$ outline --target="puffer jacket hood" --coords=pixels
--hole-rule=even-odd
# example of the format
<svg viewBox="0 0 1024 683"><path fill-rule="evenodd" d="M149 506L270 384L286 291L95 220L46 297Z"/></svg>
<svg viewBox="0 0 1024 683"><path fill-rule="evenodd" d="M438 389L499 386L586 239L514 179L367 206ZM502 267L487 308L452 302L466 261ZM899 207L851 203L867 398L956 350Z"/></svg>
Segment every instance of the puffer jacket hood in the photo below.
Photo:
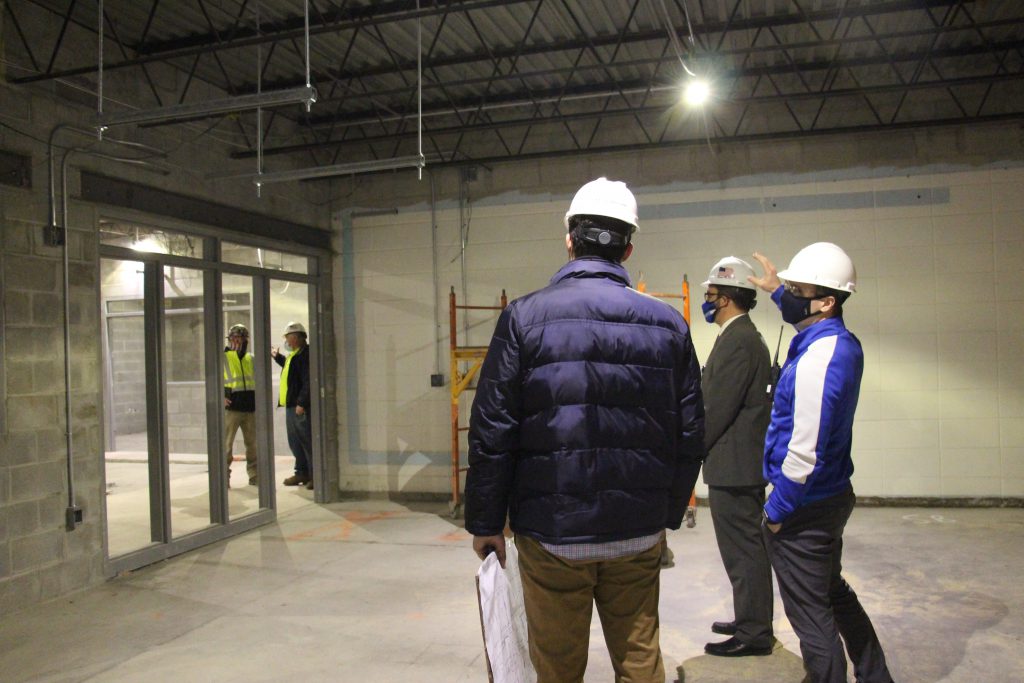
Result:
<svg viewBox="0 0 1024 683"><path fill-rule="evenodd" d="M569 262L556 273L548 287L512 302L500 315L481 373L470 421L469 470L466 487L466 528L475 535L501 534L507 512L513 530L548 543L604 542L643 536L679 526L703 456L703 412L699 368L687 327L680 313L666 303L629 288L629 276L620 264L586 256Z"/></svg>

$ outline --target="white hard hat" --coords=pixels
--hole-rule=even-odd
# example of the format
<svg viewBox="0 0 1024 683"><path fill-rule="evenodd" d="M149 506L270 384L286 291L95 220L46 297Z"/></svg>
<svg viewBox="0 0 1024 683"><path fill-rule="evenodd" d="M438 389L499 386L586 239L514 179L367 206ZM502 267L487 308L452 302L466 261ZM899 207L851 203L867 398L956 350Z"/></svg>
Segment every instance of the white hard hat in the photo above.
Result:
<svg viewBox="0 0 1024 683"><path fill-rule="evenodd" d="M750 264L743 260L733 256L729 256L722 259L711 268L708 278L702 285L705 289L710 285L738 287L755 290L755 286L747 280L747 276L754 276L754 271Z"/></svg>
<svg viewBox="0 0 1024 683"><path fill-rule="evenodd" d="M287 325L283 336L287 336L288 334L297 333L306 334L306 329L301 323L297 322L292 322Z"/></svg>
<svg viewBox="0 0 1024 683"><path fill-rule="evenodd" d="M236 323L229 328L228 336L242 336L247 337L249 336L249 332L246 326L240 323Z"/></svg>
<svg viewBox="0 0 1024 683"><path fill-rule="evenodd" d="M564 223L567 230L569 229L569 219L576 215L592 215L608 217L622 221L632 226L634 233L638 228L637 205L635 197L623 181L610 181L604 176L583 185L576 193L565 216Z"/></svg>
<svg viewBox="0 0 1024 683"><path fill-rule="evenodd" d="M856 272L853 262L843 249L833 243L825 242L818 242L801 249L792 259L788 268L777 273L781 280L818 285L833 289L853 293L856 289Z"/></svg>

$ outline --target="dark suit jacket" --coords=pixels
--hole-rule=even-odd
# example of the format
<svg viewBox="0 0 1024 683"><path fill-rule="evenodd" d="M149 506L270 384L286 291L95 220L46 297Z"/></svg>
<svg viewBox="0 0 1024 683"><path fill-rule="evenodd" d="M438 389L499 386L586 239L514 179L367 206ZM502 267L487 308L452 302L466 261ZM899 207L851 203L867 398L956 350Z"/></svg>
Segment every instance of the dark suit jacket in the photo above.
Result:
<svg viewBox="0 0 1024 683"><path fill-rule="evenodd" d="M703 481L710 486L764 486L763 459L766 430L770 419L771 399L767 391L770 378L770 357L768 348L749 316L744 315L734 320L719 336L708 359L702 378L702 389L705 405L705 443L708 454L703 466Z"/></svg>

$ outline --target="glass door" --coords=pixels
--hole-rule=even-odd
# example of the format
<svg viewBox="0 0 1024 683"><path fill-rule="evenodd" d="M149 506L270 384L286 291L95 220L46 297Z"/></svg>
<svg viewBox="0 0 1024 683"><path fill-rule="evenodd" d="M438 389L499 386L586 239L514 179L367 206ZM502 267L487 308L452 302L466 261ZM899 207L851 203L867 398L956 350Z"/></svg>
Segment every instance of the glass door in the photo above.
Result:
<svg viewBox="0 0 1024 683"><path fill-rule="evenodd" d="M287 506L298 499L312 498L310 480L315 486L316 466L313 456L313 421L318 402L311 389L310 356L319 351L311 344L310 325L309 286L303 283L274 279L269 281L271 355L279 359L273 364L272 392L275 469L278 474L278 506ZM282 392L282 378L287 357L300 349L289 346L289 342L302 337L306 347L304 364L289 368L288 390L295 394L297 387L303 398ZM292 329L305 331L286 336L287 332ZM307 404L303 406L295 406L296 401ZM298 484L293 477L299 477Z"/></svg>
<svg viewBox="0 0 1024 683"><path fill-rule="evenodd" d="M303 374L304 387L291 393L304 396L305 454L315 481L323 461L317 445L322 437L320 401L315 286L306 268L307 258L225 243L224 259L217 259L217 241L131 225L110 224L101 228L101 325L104 378L104 432L103 469L107 491L105 502L107 572L114 574L142 566L273 521L276 510L306 505L324 490L285 484L296 463L285 407L280 407L282 369L271 359L271 347L283 348L286 329L294 322L307 332L307 367L292 366L292 380ZM243 332L243 343L231 342L231 330Z"/></svg>
<svg viewBox="0 0 1024 683"><path fill-rule="evenodd" d="M162 328L164 393L166 409L169 491L172 535L177 538L211 525L211 475L218 462L210 457L208 445L207 399L204 309L204 273L200 270L166 265L162 267L163 283L163 313Z"/></svg>
<svg viewBox="0 0 1024 683"><path fill-rule="evenodd" d="M145 358L146 354L143 293L144 266L142 262L101 259L102 326L105 382L104 468L106 487L106 515L108 555L121 555L153 543L150 518L149 461Z"/></svg>
<svg viewBox="0 0 1024 683"><path fill-rule="evenodd" d="M270 458L260 457L261 445L264 441L260 431L268 426L257 417L258 400L262 393L258 388L263 356L269 353L267 340L256 317L254 305L257 299L254 277L226 273L222 279L222 321L226 336L223 350L224 424L224 442L222 447L229 466L230 477L228 481L228 515L233 519L258 511L262 507L270 507L272 503L265 497L261 503L260 480L273 481L273 472L270 468Z"/></svg>

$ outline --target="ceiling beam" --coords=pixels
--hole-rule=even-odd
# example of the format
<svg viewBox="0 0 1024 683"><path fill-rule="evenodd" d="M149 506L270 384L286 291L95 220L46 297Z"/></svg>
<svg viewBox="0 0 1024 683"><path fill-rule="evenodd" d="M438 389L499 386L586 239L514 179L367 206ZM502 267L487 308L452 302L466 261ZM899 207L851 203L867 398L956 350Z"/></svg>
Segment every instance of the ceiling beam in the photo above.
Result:
<svg viewBox="0 0 1024 683"><path fill-rule="evenodd" d="M921 81L911 84L892 84L876 86L836 89L818 92L800 92L781 95L729 97L721 104L739 106L762 106L780 102L789 102L846 98L900 92L947 88L960 88L975 85L998 84L1024 80L1024 73L1002 74L935 81ZM463 125L424 129L424 136L436 136L462 133L483 132L498 129L562 123L651 113L662 114L667 110L664 103L614 109L531 117L508 120L496 120ZM264 156L302 152L312 148L351 146L413 138L417 131L402 131L394 133L366 137L323 141L263 148ZM255 152L239 151L231 154L231 158L242 159L254 157ZM607 91L601 95L610 98L619 96L619 91Z"/></svg>
<svg viewBox="0 0 1024 683"><path fill-rule="evenodd" d="M303 37L302 16L278 22L276 31L269 25L256 36L250 28L240 27L232 39L224 40L212 33L141 45L134 49L139 53L135 58L104 65L106 71L240 47ZM665 40L665 30L658 28L621 34L577 38L532 45L493 46L473 53L433 58L423 69L471 64L553 52L574 51L594 47ZM402 11L410 3L394 0L386 3L377 3L372 12L368 6L346 10L344 19L336 18L340 11L330 13L314 22L311 16L310 33L338 32L373 25L445 14L453 10L464 11L517 4L530 0L453 0L457 5ZM820 10L808 13L777 14L695 25L694 31L704 35L778 27L817 21L835 20L835 11ZM888 0L846 9L844 18L863 17L954 6L975 0ZM314 73L313 80L320 86L358 76L363 77L395 74L416 69L416 59L411 59L364 69ZM28 83L97 72L96 66L92 64L55 72L8 79L13 83ZM269 89L294 85L294 81L285 79L281 82L273 81L263 84ZM238 89L245 93L251 86Z"/></svg>
<svg viewBox="0 0 1024 683"><path fill-rule="evenodd" d="M132 47L139 54L134 58L104 65L104 71L108 71L214 52L301 38L305 35L304 16L295 16L273 24L265 24L258 35L251 27L240 27L227 39L220 37L216 31L203 34L182 37L158 43L144 43ZM317 17L310 17L310 35L340 32L373 25L415 20L451 12L453 3L459 11L472 11L527 2L532 0L452 0L444 5L415 9L415 4L406 0L393 0L336 10ZM29 83L94 73L98 70L96 63L63 70L8 80L13 83Z"/></svg>
<svg viewBox="0 0 1024 683"><path fill-rule="evenodd" d="M491 98L485 109L533 106L560 95L564 101L576 97L591 97L617 94L618 90L605 84L568 87L557 86L545 91L532 90L528 95L520 92L501 97ZM893 58L898 62L917 62L928 53L934 59L952 59L1011 50L1024 50L1024 38L983 45L969 45L953 48L899 54ZM333 124L343 126L363 125L401 120L417 116L414 111L393 113L382 117L375 109L351 112L344 116L310 117L309 124L314 126ZM888 64L891 58L884 55L845 59L823 59L800 64L801 70L807 72L835 69L851 69ZM722 71L716 75L716 80L723 80L785 75L791 72L792 66L785 63L771 66L750 66ZM479 98L471 97L463 101L456 101L454 106L424 106L423 116L454 115L458 111L478 109ZM641 78L619 83L625 90L646 87L651 84ZM557 69L542 72L514 74L516 78L551 75L568 69ZM373 93L377 96L402 94L406 89ZM662 88L677 87L675 83L663 82ZM637 61L655 63L663 58ZM433 88L430 84L424 83L425 92ZM598 65L591 68L602 68Z"/></svg>
<svg viewBox="0 0 1024 683"><path fill-rule="evenodd" d="M445 67L459 67L481 63L491 63L503 59L514 60L523 56L586 50L595 47L605 47L639 43L664 41L667 35L663 28L655 28L617 34L576 38L529 45L490 46L477 51L436 57L424 62L424 69L435 69ZM735 19L731 22L711 22L695 25L694 32L702 35L771 28L807 23L806 15L799 13ZM389 76L416 70L416 59L408 59L395 64L390 62L383 64L333 72L315 72L313 80L320 86L337 80L344 81L357 77ZM891 0L848 9L844 18L869 16L957 5L962 0ZM795 45L775 46L743 49L741 48L706 54L714 57L748 52L780 51L783 47L795 50ZM906 32L908 37L964 30L975 30L974 26L954 26ZM1016 25L1024 21L1024 10L1019 17L979 24L982 28ZM824 21L836 18L833 11L812 12L812 21ZM814 41L813 46L834 46L843 40ZM883 39L901 37L900 33L879 36ZM876 39L868 37L852 39L857 42ZM264 87L280 86L275 82L267 82ZM683 31L683 27L676 27L676 31Z"/></svg>
<svg viewBox="0 0 1024 683"><path fill-rule="evenodd" d="M873 124L801 131L796 130L731 136L715 136L678 140L669 140L650 143L602 146L578 149L571 149L472 158L446 159L433 155L428 156L426 167L431 169L494 165L501 163L620 153L634 153L655 150L713 145L726 145L797 139L812 137L846 136L867 133L940 128L970 124L985 124L1024 120L1024 111L1015 113L974 116L885 124Z"/></svg>

